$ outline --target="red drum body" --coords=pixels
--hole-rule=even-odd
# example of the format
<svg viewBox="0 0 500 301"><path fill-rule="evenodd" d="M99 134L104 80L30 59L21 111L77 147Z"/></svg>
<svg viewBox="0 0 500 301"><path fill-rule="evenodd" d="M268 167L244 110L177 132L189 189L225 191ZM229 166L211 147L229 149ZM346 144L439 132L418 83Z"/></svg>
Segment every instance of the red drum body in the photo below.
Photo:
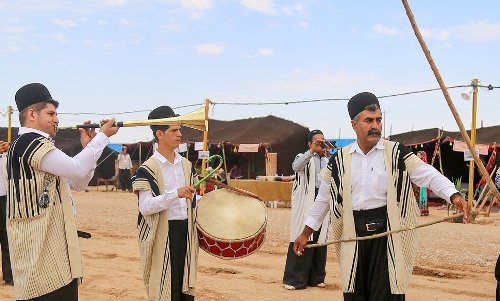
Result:
<svg viewBox="0 0 500 301"><path fill-rule="evenodd" d="M210 192L204 195L196 206L196 223L198 231L199 243L200 247L208 253L214 256L224 259L234 259L247 256L259 249L264 242L267 222L267 211L265 205L257 199L222 188Z"/></svg>

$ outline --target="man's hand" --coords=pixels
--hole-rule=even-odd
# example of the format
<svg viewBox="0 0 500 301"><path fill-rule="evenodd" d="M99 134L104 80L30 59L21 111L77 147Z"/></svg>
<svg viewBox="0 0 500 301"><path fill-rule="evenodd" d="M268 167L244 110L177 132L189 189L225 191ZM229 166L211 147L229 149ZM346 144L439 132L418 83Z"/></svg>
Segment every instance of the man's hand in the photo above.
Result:
<svg viewBox="0 0 500 301"><path fill-rule="evenodd" d="M470 209L467 202L462 195L462 194L457 192L451 196L450 200L454 206L464 213L463 222L464 224L469 223L472 221L470 213Z"/></svg>
<svg viewBox="0 0 500 301"><path fill-rule="evenodd" d="M316 139L312 141L310 149L311 154L317 153L319 154L323 153L323 148L321 147L321 143L324 141L320 139Z"/></svg>
<svg viewBox="0 0 500 301"><path fill-rule="evenodd" d="M191 199L193 194L195 191L195 190L194 186L184 186L186 187L181 187L177 189L177 194L179 198L182 198Z"/></svg>
<svg viewBox="0 0 500 301"><path fill-rule="evenodd" d="M80 137L81 143L83 148L85 148L88 143L94 138L96 134L95 129L91 128L92 129L85 129L81 128L79 129L80 133ZM82 124L90 124L91 122L89 119Z"/></svg>
<svg viewBox="0 0 500 301"><path fill-rule="evenodd" d="M3 153L8 151L10 146L11 145L7 142L0 140L0 153Z"/></svg>
<svg viewBox="0 0 500 301"><path fill-rule="evenodd" d="M308 241L314 230L307 226L306 225L303 231L299 237L294 241L293 249L294 253L298 256L302 256L303 252L304 252L304 248Z"/></svg>
<svg viewBox="0 0 500 301"><path fill-rule="evenodd" d="M119 128L112 125L115 123L115 119L113 118L111 119L102 120L101 123L100 131L106 135L106 136L110 137L114 135L118 132Z"/></svg>

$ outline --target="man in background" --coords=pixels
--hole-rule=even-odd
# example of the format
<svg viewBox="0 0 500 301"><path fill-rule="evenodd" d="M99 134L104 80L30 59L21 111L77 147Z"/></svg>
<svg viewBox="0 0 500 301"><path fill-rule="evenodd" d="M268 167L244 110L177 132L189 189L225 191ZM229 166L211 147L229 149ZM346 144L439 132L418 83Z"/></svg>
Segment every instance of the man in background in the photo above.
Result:
<svg viewBox="0 0 500 301"><path fill-rule="evenodd" d="M132 191L131 172L132 164L130 156L127 152L127 147L123 146L120 154L118 154L117 161L118 161L119 173L119 180L122 191L128 190L129 192L133 192Z"/></svg>

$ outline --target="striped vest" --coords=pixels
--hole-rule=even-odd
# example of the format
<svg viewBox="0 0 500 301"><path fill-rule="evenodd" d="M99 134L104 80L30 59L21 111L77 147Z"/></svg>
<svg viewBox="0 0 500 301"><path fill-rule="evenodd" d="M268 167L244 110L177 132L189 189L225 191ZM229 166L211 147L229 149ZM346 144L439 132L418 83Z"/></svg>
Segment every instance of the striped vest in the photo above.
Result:
<svg viewBox="0 0 500 301"><path fill-rule="evenodd" d="M416 225L419 211L413 192L409 175L423 162L406 147L396 142L384 141L384 160L388 178L387 189L387 227L388 231ZM351 184L351 156L349 152L351 144L340 150L332 156L328 165L322 172L323 179L330 184L330 212L333 229L332 235L334 240L356 237L352 207ZM415 230L388 235L387 248L389 277L392 294L404 294L409 284L409 280L412 273L417 244L417 234ZM358 258L357 251L359 242L347 242L335 245L335 250L340 261L342 288L344 292L353 292L354 288Z"/></svg>
<svg viewBox="0 0 500 301"><path fill-rule="evenodd" d="M161 301L171 300L171 293L170 272L171 268L170 255L170 249L168 235L168 222L167 209L150 215L142 215L139 211L137 224L138 232L138 238L144 283L148 294L148 300ZM195 214L190 201L188 201L188 223L187 248L184 266L183 286L182 291L186 294L194 295L195 291L196 273L198 257L198 240L196 227L194 223L195 219ZM133 190L137 193L141 190L151 191L153 196L158 196L164 192L164 180L159 166L154 157L151 157L139 167L132 179ZM193 185L193 172L191 163L187 159L182 158L185 180L186 185Z"/></svg>
<svg viewBox="0 0 500 301"><path fill-rule="evenodd" d="M20 136L13 142L8 154L6 167L8 184L7 227L12 268L15 285L16 299L30 299L47 294L68 284L74 279L82 277L82 269L80 247L77 235L76 221L74 217L67 183L65 179L45 172L40 169L41 161L44 155L56 148L47 138L35 133L27 133ZM46 208L39 206L38 201L45 189L48 196L49 202Z"/></svg>

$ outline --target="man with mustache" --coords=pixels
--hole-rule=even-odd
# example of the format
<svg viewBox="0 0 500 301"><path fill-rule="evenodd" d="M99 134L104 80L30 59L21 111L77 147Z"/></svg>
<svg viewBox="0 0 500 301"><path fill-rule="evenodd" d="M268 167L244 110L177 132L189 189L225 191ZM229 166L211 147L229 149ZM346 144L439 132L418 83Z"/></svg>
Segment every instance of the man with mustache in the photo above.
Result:
<svg viewBox="0 0 500 301"><path fill-rule="evenodd" d="M70 190L84 190L93 176L97 161L109 141L109 137L117 133L119 127L113 127L114 119L104 122L97 134L94 129L80 129L80 140L83 150L74 157L70 157L55 147L52 139L56 134L59 121L57 115L58 101L54 100L46 87L39 83L31 83L20 88L15 95L15 100L19 113L20 126L17 139L13 141L7 156L7 228L13 277L17 300L55 301L78 301L78 284L82 278L82 267L80 247L77 234L74 202Z"/></svg>
<svg viewBox="0 0 500 301"><path fill-rule="evenodd" d="M419 211L410 183L428 187L438 195L464 212L464 224L470 221L468 204L450 181L431 166L423 162L406 147L399 143L381 139L382 115L377 97L371 93L363 92L352 97L348 103L348 110L357 139L354 143L343 148L332 156L327 166L322 172L322 183L302 233L294 242L294 250L298 256L302 255L309 236L320 227L324 218L329 210L333 229L332 238L336 240L344 238L363 237L416 225ZM413 268L416 251L416 232L412 230L397 233L374 239L336 244L335 249L340 260L341 278L344 300L385 300L394 301L405 300L405 294Z"/></svg>

